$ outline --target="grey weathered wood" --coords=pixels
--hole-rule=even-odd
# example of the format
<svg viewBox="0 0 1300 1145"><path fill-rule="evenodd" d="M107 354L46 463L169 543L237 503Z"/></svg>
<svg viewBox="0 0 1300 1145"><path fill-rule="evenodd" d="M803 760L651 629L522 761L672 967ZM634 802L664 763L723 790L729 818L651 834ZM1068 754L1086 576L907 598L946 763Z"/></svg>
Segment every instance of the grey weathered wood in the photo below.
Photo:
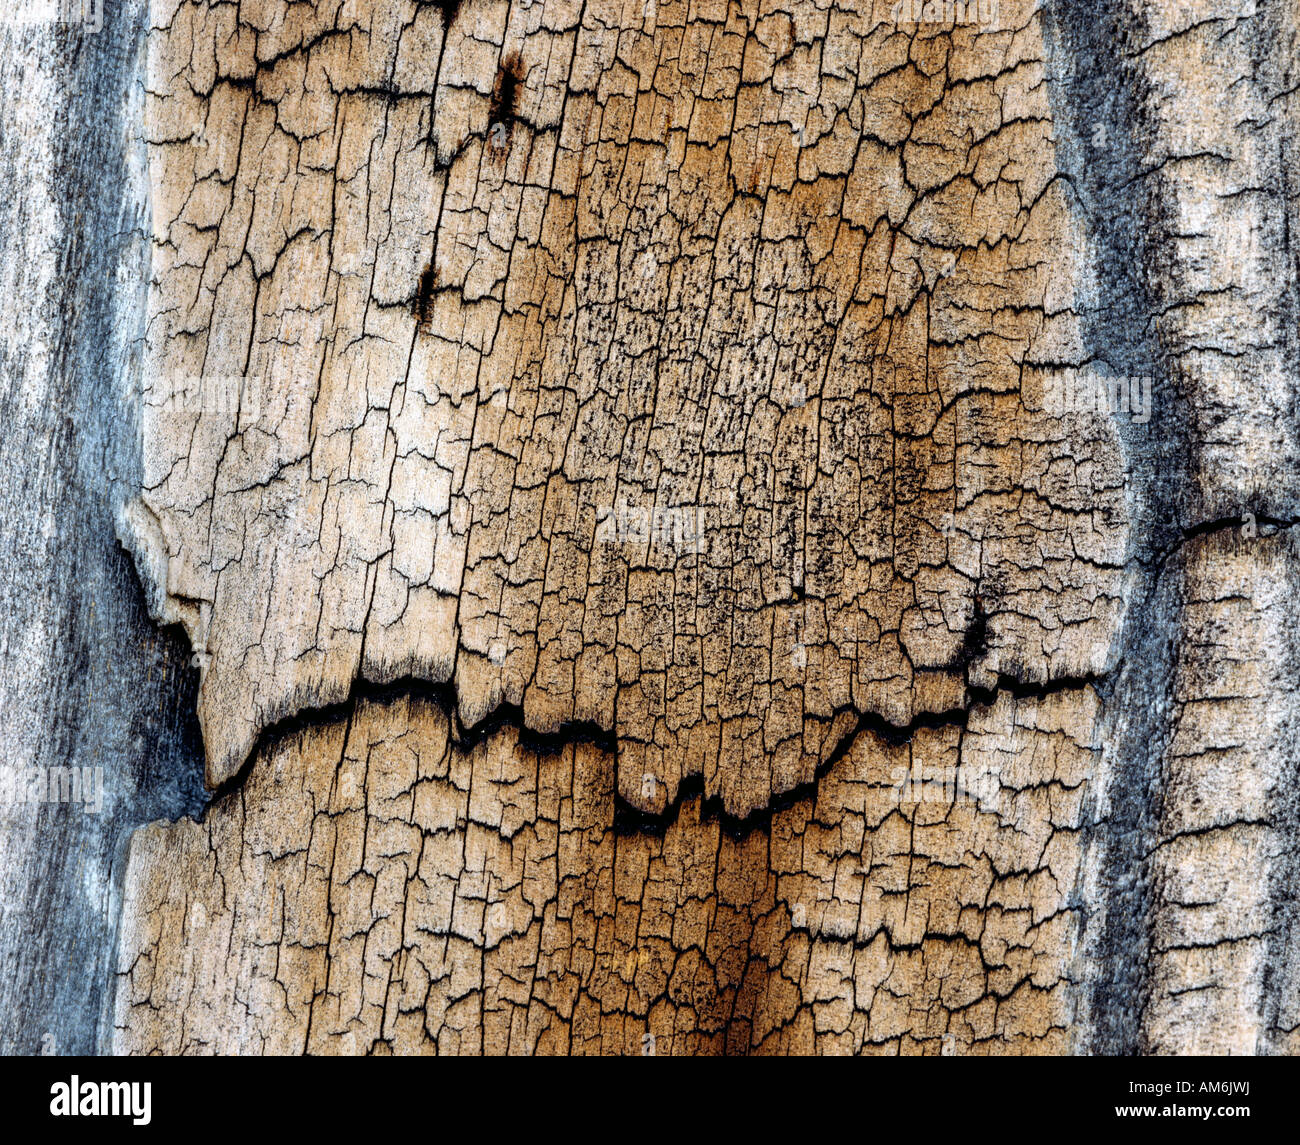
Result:
<svg viewBox="0 0 1300 1145"><path fill-rule="evenodd" d="M183 642L150 622L133 566L116 537L116 503L140 479L137 378L149 226L137 149L145 4L128 0L111 10L99 35L72 28L17 27L0 17L0 411L0 696L0 764L7 768L97 766L104 768L104 807L97 815L70 804L4 803L0 814L0 1053L97 1052L99 1015L109 985L122 847L129 832L144 821L196 811L202 806L201 752L193 710L196 677Z"/></svg>

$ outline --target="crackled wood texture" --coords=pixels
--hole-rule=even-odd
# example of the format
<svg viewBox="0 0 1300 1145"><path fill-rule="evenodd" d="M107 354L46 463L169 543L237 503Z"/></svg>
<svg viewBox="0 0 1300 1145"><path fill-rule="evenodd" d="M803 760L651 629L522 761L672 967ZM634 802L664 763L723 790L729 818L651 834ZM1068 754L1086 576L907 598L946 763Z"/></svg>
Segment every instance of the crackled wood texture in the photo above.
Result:
<svg viewBox="0 0 1300 1145"><path fill-rule="evenodd" d="M260 731L283 716L344 700L357 679L453 681L461 720L472 725L507 703L540 732L588 723L617 734L620 794L639 805L653 775L661 809L690 775L742 815L811 777L865 710L898 724L961 705L965 678L992 687L1001 673L1037 683L1100 671L1118 626L1125 531L1116 433L1092 414L1080 425L1027 412L1045 372L1085 361L1073 303L1079 235L1054 161L1038 19L1003 5L1004 32L911 35L872 10L659 6L652 20L614 6L473 4L448 16L441 5L156 5L149 122L157 247L147 366L143 532L154 534L164 607L210 655L199 699L213 783L237 772ZM176 409L176 378L249 375L254 412ZM621 525L653 507L689 513L689 546ZM987 640L969 654L977 599Z"/></svg>
<svg viewBox="0 0 1300 1145"><path fill-rule="evenodd" d="M438 706L418 701L362 702L354 714L284 739L261 759L241 792L224 797L204 822L145 828L133 841L115 1049L122 1052L381 1053L876 1053L1061 1052L1067 1047L1078 911L1067 902L1078 875L1080 810L1097 745L1074 738L1095 717L1096 695L1086 689L1044 700L1003 699L961 727L932 728L897 746L860 736L811 793L776 811L762 829L736 834L689 797L659 831L619 829L612 756L589 743L538 753L507 730L469 747L449 743L449 719Z"/></svg>
<svg viewBox="0 0 1300 1145"><path fill-rule="evenodd" d="M740 0L703 2L153 0L143 121L154 241L141 381L143 481L120 521L159 619L183 625L203 664L197 703L214 801L200 821L152 824L133 836L125 876L111 1049L123 1052L881 1052L885 1053L1286 1052L1300 1048L1300 981L1293 944L1300 806L1294 729L1295 265L1291 247L1295 8L1128 3L947 5ZM1111 411L1060 399L1114 383L1134 401Z"/></svg>

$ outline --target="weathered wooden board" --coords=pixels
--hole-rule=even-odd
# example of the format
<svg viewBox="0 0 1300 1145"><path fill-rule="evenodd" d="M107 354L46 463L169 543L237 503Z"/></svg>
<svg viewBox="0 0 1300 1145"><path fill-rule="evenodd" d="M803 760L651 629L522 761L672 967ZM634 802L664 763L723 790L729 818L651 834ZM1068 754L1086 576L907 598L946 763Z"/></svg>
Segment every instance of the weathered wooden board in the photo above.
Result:
<svg viewBox="0 0 1300 1145"><path fill-rule="evenodd" d="M1293 4L1076 3L957 5L777 3L331 2L157 0L104 38L90 115L115 131L14 201L31 212L43 193L92 199L97 253L78 257L81 307L15 314L21 347L66 329L76 409L102 395L95 448L116 464L72 487L100 545L115 511L157 621L182 627L203 669L196 698L177 679L130 702L177 713L196 703L212 801L198 821L184 817L184 736L144 735L168 769L96 836L102 847L151 815L112 870L124 880L106 1048L134 1052L1294 1052L1300 1024L1294 900L1300 821L1294 718L1297 484ZM20 272L46 269L66 222L27 229ZM129 590L117 580L104 596L141 631ZM90 58L49 59L42 75L85 74ZM77 616L87 589L45 574ZM36 419L25 432L55 449L59 430ZM13 834L11 871L36 845ZM112 291L91 281L122 264Z"/></svg>

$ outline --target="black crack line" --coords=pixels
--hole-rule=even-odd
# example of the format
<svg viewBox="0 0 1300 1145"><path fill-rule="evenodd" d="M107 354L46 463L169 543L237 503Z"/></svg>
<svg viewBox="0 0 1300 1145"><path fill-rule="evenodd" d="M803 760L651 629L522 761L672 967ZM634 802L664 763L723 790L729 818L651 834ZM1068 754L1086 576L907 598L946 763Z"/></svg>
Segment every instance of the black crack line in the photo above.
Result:
<svg viewBox="0 0 1300 1145"><path fill-rule="evenodd" d="M758 830L769 833L774 815L803 801L814 801L821 779L846 756L860 736L868 734L893 747L910 742L920 730L947 727L968 728L971 713L990 708L1001 695L1030 700L1097 687L1118 668L1118 664L1106 673L1062 677L1043 683L1027 683L1003 674L990 689L967 684L965 705L938 712L921 712L905 724L895 724L874 711L860 712L856 722L814 772L813 778L772 796L767 804L741 816L727 810L721 795L704 797L703 776L693 775L680 780L675 798L657 813L639 809L614 790L614 830L617 835L664 835L677 820L686 802L701 798L701 822L717 820L728 835L739 840ZM451 743L466 752L493 735L512 727L518 734L520 747L544 757L585 742L617 761L619 740L615 732L588 721L569 721L550 733L528 728L521 705L502 703L480 722L468 727L459 722L457 692L453 683L435 683L412 676L381 685L358 679L345 701L300 711L264 727L240 770L215 788L199 822L206 822L209 811L219 802L243 788L259 759L269 756L285 741L351 716L361 703L423 702L437 707L449 722ZM854 709L839 709L830 715L833 719Z"/></svg>
<svg viewBox="0 0 1300 1145"><path fill-rule="evenodd" d="M1257 539L1267 538L1290 529L1300 522L1300 517L1282 518L1245 509L1241 514L1214 519L1192 526L1180 527L1180 536L1158 554L1151 566L1158 575L1172 555L1192 540L1220 532L1239 529L1247 523L1244 518L1249 515L1258 529L1272 529L1270 533L1261 533Z"/></svg>

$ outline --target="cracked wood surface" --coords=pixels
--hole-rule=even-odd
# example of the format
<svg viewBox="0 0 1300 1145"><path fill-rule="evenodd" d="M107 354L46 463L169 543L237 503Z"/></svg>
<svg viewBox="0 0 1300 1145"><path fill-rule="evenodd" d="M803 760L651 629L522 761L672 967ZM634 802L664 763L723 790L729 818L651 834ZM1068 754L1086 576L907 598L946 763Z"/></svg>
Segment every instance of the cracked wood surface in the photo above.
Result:
<svg viewBox="0 0 1300 1145"><path fill-rule="evenodd" d="M619 830L612 755L589 743L539 753L508 728L469 746L451 743L449 718L438 704L412 699L361 702L354 713L285 737L261 759L244 787L217 802L204 824L155 825L136 834L129 863L115 1052L382 1053L640 1053L652 1044L655 1053L913 1053L1062 1052L1067 1046L1079 906L1070 901L1077 874L1082 801L1098 745L1075 737L1095 723L1096 695L1087 687L1040 700L1001 699L973 715L967 727L930 728L895 746L865 734L821 779L815 791L774 812L766 829L732 832L691 795L658 832ZM969 792L942 789L955 768Z"/></svg>
<svg viewBox="0 0 1300 1145"><path fill-rule="evenodd" d="M150 826L133 837L126 873L112 1048L132 1052L1295 1052L1300 992L1293 942L1298 812L1294 734L1294 504L1293 7L1264 3L1248 18L1199 5L1107 4L1095 30L1081 5L1001 2L994 28L896 24L892 4L230 3L157 1L151 6L146 113L155 248L145 341L142 492L123 520L159 617L181 623L205 659L198 703L211 786L226 785L202 820ZM1055 408L1049 396L1092 372L1157 376L1154 422ZM178 378L247 377L239 404L176 409Z"/></svg>
<svg viewBox="0 0 1300 1145"><path fill-rule="evenodd" d="M648 811L670 804L687 776L741 816L811 778L864 711L899 725L962 705L964 685L1083 677L1103 670L1119 623L1126 527L1117 434L1105 418L1032 413L1047 373L1085 364L1074 304L1081 239L1053 154L1038 16L1003 5L1004 32L911 33L894 27L883 4L854 9L660 6L648 25L614 5L476 5L446 19L437 5L155 4L148 111L156 248L146 373L145 494L135 514L165 609L210 656L199 698L212 784L234 775L262 730L282 717L344 700L357 679L452 681L467 726L508 704L539 732L589 724L617 734L619 793ZM256 408L198 414L168 405L177 377L250 375ZM651 508L689 513L692 543L620 524ZM492 131L493 99L508 64L519 72L508 135Z"/></svg>

